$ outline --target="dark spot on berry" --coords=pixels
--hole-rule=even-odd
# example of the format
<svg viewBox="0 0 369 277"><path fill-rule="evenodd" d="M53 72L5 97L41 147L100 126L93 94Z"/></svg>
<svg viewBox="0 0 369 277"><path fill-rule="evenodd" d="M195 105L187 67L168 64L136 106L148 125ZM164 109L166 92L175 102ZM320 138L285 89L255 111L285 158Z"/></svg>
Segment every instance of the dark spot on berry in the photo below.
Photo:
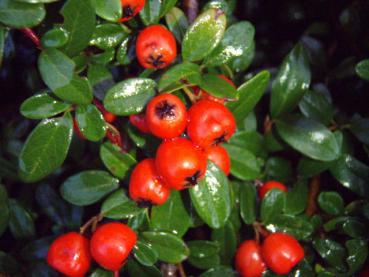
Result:
<svg viewBox="0 0 369 277"><path fill-rule="evenodd" d="M125 18L132 17L134 13L134 12L131 7L131 6L128 5L128 6L123 7L123 18Z"/></svg>
<svg viewBox="0 0 369 277"><path fill-rule="evenodd" d="M187 188L189 188L195 186L198 182L198 180L201 174L201 173L199 170L195 172L192 176L185 178L186 182L187 182L184 187Z"/></svg>
<svg viewBox="0 0 369 277"><path fill-rule="evenodd" d="M137 202L137 206L140 208L148 208L152 206L152 202L148 200L140 199Z"/></svg>
<svg viewBox="0 0 369 277"><path fill-rule="evenodd" d="M166 63L163 60L162 62L163 55L160 54L156 57L155 57L152 55L149 56L148 60L146 60L147 63L152 65L153 67L157 68Z"/></svg>
<svg viewBox="0 0 369 277"><path fill-rule="evenodd" d="M214 140L213 144L216 145L217 145L226 141L225 136L226 138L226 133L223 133L222 135L214 139Z"/></svg>
<svg viewBox="0 0 369 277"><path fill-rule="evenodd" d="M175 117L175 109L176 105L172 104L171 104L166 100L165 100L158 103L155 108L155 112L157 116L161 119L167 119Z"/></svg>

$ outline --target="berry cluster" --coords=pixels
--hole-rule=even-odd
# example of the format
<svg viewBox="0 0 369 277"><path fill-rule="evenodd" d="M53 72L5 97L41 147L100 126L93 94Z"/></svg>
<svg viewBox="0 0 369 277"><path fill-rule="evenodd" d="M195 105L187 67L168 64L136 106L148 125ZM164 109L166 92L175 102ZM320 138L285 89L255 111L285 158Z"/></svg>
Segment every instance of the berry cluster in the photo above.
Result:
<svg viewBox="0 0 369 277"><path fill-rule="evenodd" d="M49 249L47 256L47 261L49 265L66 276L73 277L82 277L89 271L91 264L91 257L103 268L116 272L122 267L136 243L137 237L134 231L124 224L117 222L102 224L93 234L90 240L81 234L76 232L70 232L60 236L54 240Z"/></svg>

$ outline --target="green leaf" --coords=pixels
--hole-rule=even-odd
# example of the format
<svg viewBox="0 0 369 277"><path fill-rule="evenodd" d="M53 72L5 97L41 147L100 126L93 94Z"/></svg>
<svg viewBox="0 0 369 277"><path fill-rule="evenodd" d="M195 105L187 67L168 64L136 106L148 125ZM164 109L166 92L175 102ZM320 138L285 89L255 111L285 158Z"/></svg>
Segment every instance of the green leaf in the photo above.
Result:
<svg viewBox="0 0 369 277"><path fill-rule="evenodd" d="M128 48L129 38L125 38L127 39L124 39L120 46L118 48L116 56L116 60L117 60L119 64L124 65L126 65L130 63L130 58L128 55Z"/></svg>
<svg viewBox="0 0 369 277"><path fill-rule="evenodd" d="M170 197L163 205L158 206L154 206L151 211L151 229L158 231L166 231L174 234L181 237L186 233L191 224L191 218L186 209L184 205L183 201L179 192L172 190ZM165 220L162 219L165 218Z"/></svg>
<svg viewBox="0 0 369 277"><path fill-rule="evenodd" d="M276 122L277 129L282 139L295 149L305 155L313 159L324 161L331 161L337 159L339 155L340 149L334 134L327 129L324 125L310 119L295 115L289 115L289 116Z"/></svg>
<svg viewBox="0 0 369 277"><path fill-rule="evenodd" d="M90 277L113 277L113 272L111 271L105 270L101 268L98 268L94 271L93 271L91 275L88 276Z"/></svg>
<svg viewBox="0 0 369 277"><path fill-rule="evenodd" d="M155 24L159 22L160 17L161 3L163 1L159 0L146 0L144 8L141 10L140 15L141 18L144 24L148 26L149 25Z"/></svg>
<svg viewBox="0 0 369 277"><path fill-rule="evenodd" d="M56 49L50 48L42 51L38 59L38 67L42 78L46 85L53 91L59 88L61 88L67 85L71 82L75 65L73 61L60 51Z"/></svg>
<svg viewBox="0 0 369 277"><path fill-rule="evenodd" d="M212 268L198 276L201 277L235 277L239 275L231 268L223 266L218 266L220 267Z"/></svg>
<svg viewBox="0 0 369 277"><path fill-rule="evenodd" d="M352 156L348 155L343 155L336 161L331 165L330 170L331 174L345 187L351 190L357 194L364 197L369 197L369 189L368 185L369 179L369 167L358 160Z"/></svg>
<svg viewBox="0 0 369 277"><path fill-rule="evenodd" d="M128 37L128 33L127 28L123 25L110 23L107 23L103 24L97 25L94 33L90 41L90 45L93 45L98 47L102 49L110 49L115 47L120 43L126 38Z"/></svg>
<svg viewBox="0 0 369 277"><path fill-rule="evenodd" d="M304 47L299 43L288 55L283 62L277 76L273 82L270 107L272 117L278 117L283 113L291 111L298 103L308 88L310 83L311 75Z"/></svg>
<svg viewBox="0 0 369 277"><path fill-rule="evenodd" d="M145 266L143 266L138 263L133 259L128 259L127 263L127 267L129 274L129 276L150 277L162 277L160 270L159 270L154 266L149 266L151 267Z"/></svg>
<svg viewBox="0 0 369 277"><path fill-rule="evenodd" d="M119 181L111 176L108 172L96 170L91 170L89 171L84 171L70 177L65 181L60 188L61 196L67 201L73 204L78 206L82 206L89 205L95 203L101 199L105 196L119 187Z"/></svg>
<svg viewBox="0 0 369 277"><path fill-rule="evenodd" d="M35 227L33 219L30 212L19 204L16 200L10 198L9 203L10 216L9 221L9 228L13 236L17 239L23 239L33 237L35 236Z"/></svg>
<svg viewBox="0 0 369 277"><path fill-rule="evenodd" d="M239 131L234 134L229 140L229 144L238 146L251 152L256 156L259 157L266 157L267 155L264 143L263 136L257 132L248 130L246 131Z"/></svg>
<svg viewBox="0 0 369 277"><path fill-rule="evenodd" d="M3 60L4 50L5 43L7 36L8 33L5 27L0 27L0 68L1 68Z"/></svg>
<svg viewBox="0 0 369 277"><path fill-rule="evenodd" d="M23 102L20 108L21 114L26 117L32 119L42 119L54 116L65 111L71 107L71 105L67 103L61 101L52 96L50 93L42 93L37 95L36 95L29 98Z"/></svg>
<svg viewBox="0 0 369 277"><path fill-rule="evenodd" d="M347 264L349 265L350 271L351 273L358 271L362 265L364 265L365 261L368 256L368 246L366 241L365 240L357 239L352 239L354 240L350 240L346 241L345 245L347 249L348 253L348 255L346 259Z"/></svg>
<svg viewBox="0 0 369 277"><path fill-rule="evenodd" d="M366 238L367 234L367 226L362 222L357 219L353 218L349 218L348 220L343 223L342 228L344 232L345 233L351 237L354 238Z"/></svg>
<svg viewBox="0 0 369 277"><path fill-rule="evenodd" d="M2 0L0 3L0 22L4 24L14 28L18 28L33 27L41 23L45 16L45 10L43 4L37 4L23 3L12 0Z"/></svg>
<svg viewBox="0 0 369 277"><path fill-rule="evenodd" d="M76 110L76 115L75 115L77 122L79 128L85 138L91 141L98 141L105 137L106 132L107 128L104 118L100 111L99 111L95 105L90 104L85 106L79 105Z"/></svg>
<svg viewBox="0 0 369 277"><path fill-rule="evenodd" d="M344 202L342 198L337 192L332 191L330 192L321 192L318 197L318 202L319 206L322 210L328 214L333 215L335 216L340 215L344 212Z"/></svg>
<svg viewBox="0 0 369 277"><path fill-rule="evenodd" d="M369 119L367 118L363 118L359 116L354 116L350 123L350 131L355 135L358 140L365 144L369 145Z"/></svg>
<svg viewBox="0 0 369 277"><path fill-rule="evenodd" d="M369 81L369 59L366 59L361 61L356 65L355 70L357 75L363 79Z"/></svg>
<svg viewBox="0 0 369 277"><path fill-rule="evenodd" d="M284 209L285 214L296 215L302 213L305 209L307 204L308 194L308 189L307 182L304 180L300 180L295 183L295 184L287 193L286 201Z"/></svg>
<svg viewBox="0 0 369 277"><path fill-rule="evenodd" d="M191 80L198 80L199 84L201 79L200 73L201 74L199 65L187 62L183 63L179 64L172 67L162 75L158 85L159 90L163 91L166 88L173 84L182 80L186 80L191 77Z"/></svg>
<svg viewBox="0 0 369 277"><path fill-rule="evenodd" d="M272 217L269 223L266 228L273 232L280 232L287 233L293 236L298 240L303 240L308 238L313 233L314 229L313 225L305 218L292 215L281 214L277 214Z"/></svg>
<svg viewBox="0 0 369 277"><path fill-rule="evenodd" d="M221 259L220 262L227 265L232 265L233 259L233 257L236 251L237 245L237 231L236 229L230 221L228 221L224 227L216 229L213 229L212 232L211 236L212 240L218 243L220 249L219 254Z"/></svg>
<svg viewBox="0 0 369 277"><path fill-rule="evenodd" d="M61 9L61 13L64 18L64 22L63 26L70 34L68 42L63 51L70 56L74 56L80 53L88 44L94 32L95 28L95 20L96 22L95 10L92 5L91 0L68 0Z"/></svg>
<svg viewBox="0 0 369 277"><path fill-rule="evenodd" d="M291 162L289 160L276 156L272 156L266 161L265 168L265 173L266 179L275 179L283 182L292 178L293 174Z"/></svg>
<svg viewBox="0 0 369 277"><path fill-rule="evenodd" d="M46 48L58 48L64 46L68 41L69 35L67 31L60 27L58 27L48 31L42 36L41 41L42 46Z"/></svg>
<svg viewBox="0 0 369 277"><path fill-rule="evenodd" d="M329 168L330 164L330 162L325 162L314 160L311 159L306 157L302 157L299 162L298 165L298 172L301 177L305 178L309 178L317 175L323 172Z"/></svg>
<svg viewBox="0 0 369 277"><path fill-rule="evenodd" d="M222 171L216 165L209 161L205 177L199 182L199 184L189 190L192 202L201 219L212 228L219 228L225 225L230 215L233 203L231 203L231 190L227 178Z"/></svg>
<svg viewBox="0 0 369 277"><path fill-rule="evenodd" d="M155 90L156 84L153 80L146 78L131 78L116 84L115 86L108 90L107 94L104 100L104 107L109 111L117 115L127 115L140 113L144 108L148 102L155 94Z"/></svg>
<svg viewBox="0 0 369 277"><path fill-rule="evenodd" d="M313 246L314 248L325 261L330 265L341 271L344 271L345 269L344 261L346 254L345 248L342 245L335 241L327 238L325 239L315 239L313 242Z"/></svg>
<svg viewBox="0 0 369 277"><path fill-rule="evenodd" d="M0 209L1 213L0 222L0 236L1 236L7 227L8 225L10 213L9 208L7 191L5 187L6 186L0 185Z"/></svg>
<svg viewBox="0 0 369 277"><path fill-rule="evenodd" d="M95 10L97 15L104 19L108 21L117 22L122 16L122 8L121 1L119 0L94 0L94 4Z"/></svg>
<svg viewBox="0 0 369 277"><path fill-rule="evenodd" d="M179 263L188 257L189 253L189 250L185 244L181 239L176 236L169 233L161 232L142 232L141 235L144 241L150 244L152 248L158 255L158 259L164 262L173 263Z"/></svg>
<svg viewBox="0 0 369 277"><path fill-rule="evenodd" d="M130 218L137 215L143 211L143 209L138 207L136 203L129 198L127 196L123 189L118 189L106 198L101 207L101 213L106 217L113 219L123 219Z"/></svg>
<svg viewBox="0 0 369 277"><path fill-rule="evenodd" d="M142 265L147 266L151 266L155 264L157 260L158 256L158 255L149 244L147 244L141 241L137 241L136 245L134 246L133 253L137 261L139 261Z"/></svg>
<svg viewBox="0 0 369 277"><path fill-rule="evenodd" d="M106 142L100 146L100 157L104 164L109 170L112 174L120 179L124 179L128 176L128 172L132 169L136 162L135 158L128 153L123 153L120 148L116 145L110 142Z"/></svg>
<svg viewBox="0 0 369 277"><path fill-rule="evenodd" d="M223 64L230 63L237 58L242 57L249 48L252 47L255 31L254 27L250 22L246 21L242 21L232 25L226 30L223 38L219 44L210 54L205 60L205 64L208 66L219 66Z"/></svg>
<svg viewBox="0 0 369 277"><path fill-rule="evenodd" d="M198 16L191 26L188 29L183 39L182 44L182 55L184 60L191 61L197 61L201 60L211 53L214 48L219 44L223 37L225 31L226 25L226 16L221 10L217 9L209 9Z"/></svg>
<svg viewBox="0 0 369 277"><path fill-rule="evenodd" d="M260 176L260 165L255 156L249 151L238 146L230 144L225 144L224 146L228 152L231 159L231 174L239 179L247 181L248 180L254 180Z"/></svg>
<svg viewBox="0 0 369 277"><path fill-rule="evenodd" d="M299 103L299 107L302 113L307 117L323 123L324 125L328 125L331 121L333 117L334 113L333 107L324 94L320 92L316 91L312 91L308 90L304 95Z"/></svg>
<svg viewBox="0 0 369 277"><path fill-rule="evenodd" d="M173 34L176 37L177 41L181 43L189 24L187 18L181 9L177 8L178 7L173 7L165 16L165 20L167 25L169 29Z"/></svg>
<svg viewBox="0 0 369 277"><path fill-rule="evenodd" d="M101 53L93 54L90 58L91 63L100 64L106 66L107 66L108 63L112 62L115 57L115 49L113 48L109 48L111 49L106 49L105 51Z"/></svg>
<svg viewBox="0 0 369 277"><path fill-rule="evenodd" d="M244 52L241 56L236 58L231 62L228 64L233 70L234 71L238 73L239 72L245 71L250 65L253 61L255 54L255 41L252 41L250 45Z"/></svg>
<svg viewBox="0 0 369 277"><path fill-rule="evenodd" d="M270 73L267 71L262 71L240 86L237 90L238 97L238 101L234 102L228 102L226 105L232 112L236 120L238 125L242 124L243 121L252 110L259 101L263 95L268 86L270 77Z"/></svg>
<svg viewBox="0 0 369 277"><path fill-rule="evenodd" d="M161 17L165 15L170 11L171 11L174 6L175 8L175 6L178 1L179 0L162 0L160 12L160 17Z"/></svg>
<svg viewBox="0 0 369 277"><path fill-rule="evenodd" d="M210 94L217 97L221 98L230 99L236 99L237 95L236 94L236 90L232 85L222 78L221 78L216 74L205 74L202 78L202 79L199 85L201 89L205 90L206 91Z"/></svg>
<svg viewBox="0 0 369 277"><path fill-rule="evenodd" d="M73 127L72 120L69 114L66 116L59 118L48 119L41 121L28 137L20 154L19 163L18 162L21 178L26 182L35 182L43 178L51 173L61 166L67 156L72 136Z"/></svg>
<svg viewBox="0 0 369 277"><path fill-rule="evenodd" d="M273 221L277 215L281 214L282 211L284 207L286 199L286 194L285 192L278 189L273 189L269 191L268 191L261 203L261 208L260 213L261 219L265 225Z"/></svg>
<svg viewBox="0 0 369 277"><path fill-rule="evenodd" d="M255 222L257 215L257 205L256 200L257 198L256 189L255 185L248 183L243 183L245 184L240 184L240 190L239 194L240 202L240 208L241 216L245 224L251 225Z"/></svg>
<svg viewBox="0 0 369 277"><path fill-rule="evenodd" d="M59 88L55 90L54 89L54 94L60 98L61 99L75 104L79 104L83 105L91 103L93 97L92 90L92 89L88 81L85 77L80 77L76 74L72 79L70 83L65 86Z"/></svg>
<svg viewBox="0 0 369 277"><path fill-rule="evenodd" d="M187 244L190 251L190 255L188 260L190 264L197 268L202 269L208 269L213 267L219 265L220 259L218 254L219 248L218 244L215 242L203 240L197 240L193 241L189 241Z"/></svg>

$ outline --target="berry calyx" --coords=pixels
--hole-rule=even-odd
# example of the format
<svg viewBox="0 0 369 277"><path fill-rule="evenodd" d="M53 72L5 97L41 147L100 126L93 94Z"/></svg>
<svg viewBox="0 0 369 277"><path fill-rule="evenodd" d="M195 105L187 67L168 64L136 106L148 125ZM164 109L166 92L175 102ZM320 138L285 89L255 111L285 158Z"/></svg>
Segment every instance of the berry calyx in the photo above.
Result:
<svg viewBox="0 0 369 277"><path fill-rule="evenodd" d="M258 192L260 199L263 199L268 191L272 190L273 189L278 189L283 191L287 191L287 187L284 184L277 181L272 180L265 183L259 188Z"/></svg>
<svg viewBox="0 0 369 277"><path fill-rule="evenodd" d="M47 262L50 266L58 271L63 274L70 277L81 277L85 275L88 271L90 267L91 261L89 249L89 241L85 237L80 234L76 232L71 232L60 236L53 241L49 248L47 256Z"/></svg>
<svg viewBox="0 0 369 277"><path fill-rule="evenodd" d="M236 254L235 259L236 268L242 277L260 277L266 270L266 266L262 257L261 252L261 247L256 241L252 240L246 240L241 244L237 250Z"/></svg>
<svg viewBox="0 0 369 277"><path fill-rule="evenodd" d="M207 148L205 152L206 157L209 161L210 160L220 168L225 174L225 175L229 175L230 171L230 158L228 153L225 148L224 148L220 146L212 146L208 148Z"/></svg>
<svg viewBox="0 0 369 277"><path fill-rule="evenodd" d="M129 190L130 197L135 201L143 203L148 203L160 205L166 202L169 196L170 192L169 190L163 183L155 168L155 163L154 159L145 159L136 165L130 177Z"/></svg>
<svg viewBox="0 0 369 277"><path fill-rule="evenodd" d="M273 233L268 236L264 241L262 245L262 254L266 264L271 270L278 274L288 274L292 269L296 265L304 258L304 250L296 239L290 235L282 233Z"/></svg>
<svg viewBox="0 0 369 277"><path fill-rule="evenodd" d="M121 0L122 12L122 16L119 21L119 22L123 22L127 21L131 19L139 13L143 8L145 4L145 0Z"/></svg>
<svg viewBox="0 0 369 277"><path fill-rule="evenodd" d="M206 171L206 158L202 150L195 146L190 140L183 138L176 138L176 139L165 141L160 145L157 151L155 162L157 170L164 180L166 185L170 188L180 190L196 185L198 182L204 175Z"/></svg>
<svg viewBox="0 0 369 277"><path fill-rule="evenodd" d="M92 236L91 240L90 247L91 254L94 259L99 265L108 270L115 271L119 270L124 264L126 260L137 241L137 236L135 232L130 228L126 225L118 222L111 222L99 226Z"/></svg>
<svg viewBox="0 0 369 277"><path fill-rule="evenodd" d="M145 68L149 68L160 69L166 67L173 62L176 57L177 53L177 48L175 39L172 33L163 26L161 25L154 25L147 27L138 35L136 43L136 55L140 64Z"/></svg>
<svg viewBox="0 0 369 277"><path fill-rule="evenodd" d="M187 125L187 113L186 108L180 98L174 95L165 93L155 97L150 101L146 109L146 122L151 133L158 137L167 139L177 137L181 135L184 131Z"/></svg>

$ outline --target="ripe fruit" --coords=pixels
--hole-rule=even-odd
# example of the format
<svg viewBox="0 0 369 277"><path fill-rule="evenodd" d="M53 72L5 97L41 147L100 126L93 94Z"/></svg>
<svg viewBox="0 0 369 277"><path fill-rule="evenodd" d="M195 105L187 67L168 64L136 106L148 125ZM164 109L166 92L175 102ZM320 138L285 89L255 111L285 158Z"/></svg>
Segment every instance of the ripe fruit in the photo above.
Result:
<svg viewBox="0 0 369 277"><path fill-rule="evenodd" d="M92 236L90 246L91 254L94 259L99 265L108 270L115 271L119 270L123 266L125 261L129 255L135 244L137 240L137 236L135 232L127 226L121 223L117 222L111 222L99 226Z"/></svg>
<svg viewBox="0 0 369 277"><path fill-rule="evenodd" d="M188 135L193 142L203 148L206 148L226 141L234 134L236 127L236 123L233 114L223 105L213 101L207 100L200 100L191 107L188 112L189 118L189 122L187 128Z"/></svg>
<svg viewBox="0 0 369 277"><path fill-rule="evenodd" d="M208 148L207 148L205 152L206 158L214 163L227 175L229 175L230 171L230 158L227 151L223 147L219 146L212 146Z"/></svg>
<svg viewBox="0 0 369 277"><path fill-rule="evenodd" d="M236 253L235 259L236 267L237 271L241 274L242 277L260 277L266 269L266 267L261 254L261 247L256 241L252 240L247 240L242 243L239 247Z"/></svg>
<svg viewBox="0 0 369 277"><path fill-rule="evenodd" d="M263 199L268 191L272 189L279 189L283 191L287 191L287 187L283 184L279 182L275 181L272 180L267 182L259 188L259 191L258 191L260 199Z"/></svg>
<svg viewBox="0 0 369 277"><path fill-rule="evenodd" d="M155 168L155 163L154 159L146 159L137 164L130 177L129 190L130 197L135 201L143 202L143 203L147 202L160 205L164 203L168 199L170 191L163 183Z"/></svg>
<svg viewBox="0 0 369 277"><path fill-rule="evenodd" d="M96 99L93 100L93 101L96 107L99 109L103 116L105 121L109 123L112 123L116 120L117 116L107 111L104 107L102 103L101 103Z"/></svg>
<svg viewBox="0 0 369 277"><path fill-rule="evenodd" d="M124 22L129 20L139 13L141 11L145 4L145 0L121 0L122 12L122 18L118 21L123 22Z"/></svg>
<svg viewBox="0 0 369 277"><path fill-rule="evenodd" d="M217 102L221 104L224 104L226 101L226 99L222 98L216 97L212 95L208 92L203 90L199 90L198 93L202 92L201 93L201 99L204 99L213 101ZM218 76L226 81L235 88L236 88L235 84L228 78L224 75L223 74L219 74Z"/></svg>
<svg viewBox="0 0 369 277"><path fill-rule="evenodd" d="M150 133L149 129L147 125L146 119L146 115L144 114L133 114L135 115L130 115L129 118L130 123L142 132L145 133Z"/></svg>
<svg viewBox="0 0 369 277"><path fill-rule="evenodd" d="M147 27L138 35L136 43L136 55L140 64L145 68L152 68L159 69L164 68L174 61L176 57L177 53L177 48L175 39L172 33L165 28L161 25L154 25Z"/></svg>
<svg viewBox="0 0 369 277"><path fill-rule="evenodd" d="M184 131L186 127L187 123L187 113L186 108L180 98L174 95L170 94L161 94L161 95L154 97L149 103L146 109L146 121L148 126L151 133L158 137L163 138L173 138L181 135Z"/></svg>
<svg viewBox="0 0 369 277"><path fill-rule="evenodd" d="M281 233L273 233L268 236L264 241L262 245L262 254L266 264L273 271L278 274L286 274L290 272L292 268L304 258L304 251L302 247L297 240L293 237L287 234Z"/></svg>
<svg viewBox="0 0 369 277"><path fill-rule="evenodd" d="M47 256L47 263L52 267L63 274L70 277L81 277L85 275L88 271L90 267L91 261L89 249L89 243L87 239L79 233L75 232L70 232L60 236L53 241L49 248Z"/></svg>
<svg viewBox="0 0 369 277"><path fill-rule="evenodd" d="M173 140L163 142L159 147L156 154L156 158L155 162L157 170L164 180L166 185L170 188L181 190L196 185L199 180L203 177L206 171L206 158L202 150L196 147L192 142L187 139L182 138L178 138Z"/></svg>

